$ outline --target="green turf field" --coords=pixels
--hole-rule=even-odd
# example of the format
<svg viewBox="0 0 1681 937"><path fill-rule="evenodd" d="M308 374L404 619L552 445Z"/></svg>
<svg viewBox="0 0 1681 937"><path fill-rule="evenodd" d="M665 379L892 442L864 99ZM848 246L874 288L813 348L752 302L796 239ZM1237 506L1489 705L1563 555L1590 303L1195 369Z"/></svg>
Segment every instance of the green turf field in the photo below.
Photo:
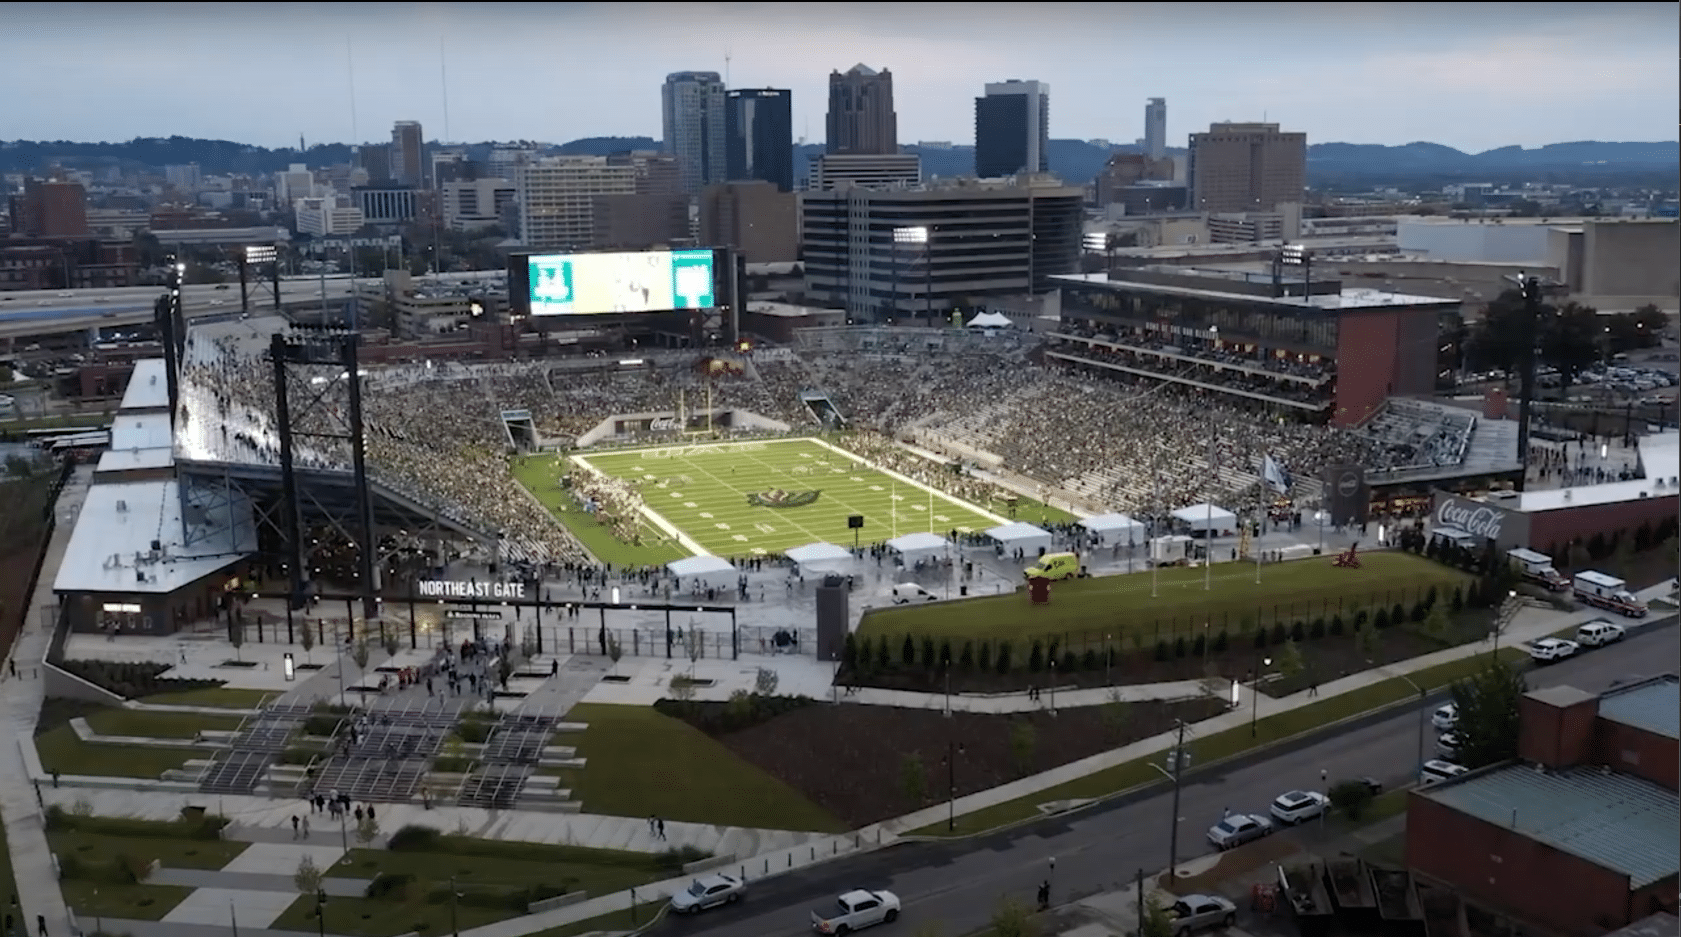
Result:
<svg viewBox="0 0 1681 937"><path fill-rule="evenodd" d="M850 546L854 532L846 527L849 515L863 515L865 525L857 532L859 543L873 543L909 533L982 530L1008 521L964 502L901 482L815 440L799 439L639 450L573 457L605 474L639 483L646 506L704 550L717 556L768 555L820 540ZM749 503L750 494L770 498L818 491L815 501L801 506L762 506Z"/></svg>
<svg viewBox="0 0 1681 937"><path fill-rule="evenodd" d="M863 637L917 635L983 640L1024 639L1099 631L1115 635L1141 632L1149 641L1170 633L1195 633L1195 625L1206 621L1237 634L1240 623L1309 620L1344 610L1350 617L1355 611L1400 603L1408 607L1434 584L1440 594L1471 581L1469 576L1420 557L1396 551L1361 555L1361 569L1336 568L1330 555L1266 566L1257 585L1254 566L1246 563L1215 564L1210 589L1204 589L1205 569L1176 568L1157 571L1153 597L1151 572L1053 583L1049 605L1033 606L1025 588L1014 593L928 604L915 604L870 610L858 629Z"/></svg>

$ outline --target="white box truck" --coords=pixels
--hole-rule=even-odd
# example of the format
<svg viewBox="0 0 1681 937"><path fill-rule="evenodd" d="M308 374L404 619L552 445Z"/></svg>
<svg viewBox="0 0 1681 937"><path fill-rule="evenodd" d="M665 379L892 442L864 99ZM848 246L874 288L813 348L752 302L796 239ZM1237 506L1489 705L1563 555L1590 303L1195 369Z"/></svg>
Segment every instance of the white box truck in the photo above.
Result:
<svg viewBox="0 0 1681 937"><path fill-rule="evenodd" d="M1168 535L1152 539L1148 545L1151 564L1158 567L1188 565L1195 555L1195 542L1192 537L1185 535Z"/></svg>
<svg viewBox="0 0 1681 937"><path fill-rule="evenodd" d="M1523 548L1516 548L1508 551L1507 556L1524 580L1540 585L1550 590L1562 592L1570 588L1571 582L1555 569L1551 558L1538 552Z"/></svg>
<svg viewBox="0 0 1681 937"><path fill-rule="evenodd" d="M1577 573L1572 583L1573 593L1576 599L1590 605L1638 618L1646 616L1648 612L1647 606L1627 590L1625 581L1607 574L1591 570Z"/></svg>

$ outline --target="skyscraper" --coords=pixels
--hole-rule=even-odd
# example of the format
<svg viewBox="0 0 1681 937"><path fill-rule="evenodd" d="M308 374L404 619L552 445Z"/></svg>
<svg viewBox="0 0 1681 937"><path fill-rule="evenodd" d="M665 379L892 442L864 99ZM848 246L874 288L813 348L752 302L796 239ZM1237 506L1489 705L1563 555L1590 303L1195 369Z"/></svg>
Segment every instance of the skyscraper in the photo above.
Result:
<svg viewBox="0 0 1681 937"><path fill-rule="evenodd" d="M1187 177L1190 185L1190 208L1196 211L1226 213L1237 212L1271 212L1281 203L1302 202L1305 186L1306 141L1304 132L1281 132L1278 123L1212 123L1208 132L1190 134Z"/></svg>
<svg viewBox="0 0 1681 937"><path fill-rule="evenodd" d="M721 76L714 72L679 72L668 75L662 88L662 151L677 158L681 171L684 194L695 195L707 184L724 180L726 173L725 129L725 89Z"/></svg>
<svg viewBox="0 0 1681 937"><path fill-rule="evenodd" d="M1147 104L1145 118L1144 154L1151 160L1160 160L1165 155L1166 139L1166 103L1164 98L1149 98Z"/></svg>
<svg viewBox="0 0 1681 937"><path fill-rule="evenodd" d="M1003 83L990 83L985 86L986 95L975 100L975 173L983 178L1008 176L1021 172L1043 172L1048 170L1048 84L1036 81L1011 80Z"/></svg>
<svg viewBox="0 0 1681 937"><path fill-rule="evenodd" d="M788 89L729 89L726 102L726 174L729 181L757 180L773 183L784 193L793 189L793 167L791 93Z"/></svg>
<svg viewBox="0 0 1681 937"><path fill-rule="evenodd" d="M837 71L831 74L827 119L826 152L833 154L890 155L898 153L896 113L893 104L892 74L889 70L876 71L859 63L843 74Z"/></svg>
<svg viewBox="0 0 1681 937"><path fill-rule="evenodd" d="M424 154L424 138L421 123L414 121L397 121L393 128L390 155L390 174L393 181L405 185L418 186L423 184L426 165Z"/></svg>

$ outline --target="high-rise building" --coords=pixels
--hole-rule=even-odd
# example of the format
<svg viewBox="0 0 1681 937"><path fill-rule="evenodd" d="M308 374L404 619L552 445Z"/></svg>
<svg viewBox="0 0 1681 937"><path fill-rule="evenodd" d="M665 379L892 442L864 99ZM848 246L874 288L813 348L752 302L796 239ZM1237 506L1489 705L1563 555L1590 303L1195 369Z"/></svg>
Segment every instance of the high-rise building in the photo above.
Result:
<svg viewBox="0 0 1681 937"><path fill-rule="evenodd" d="M368 184L384 184L392 181L392 144L365 144L356 148L354 156L357 166L366 172Z"/></svg>
<svg viewBox="0 0 1681 937"><path fill-rule="evenodd" d="M790 192L793 187L793 162L791 93L788 89L729 89L726 98L726 175L728 181L763 181L775 184L781 192Z"/></svg>
<svg viewBox="0 0 1681 937"><path fill-rule="evenodd" d="M1306 133L1281 131L1277 123L1212 123L1208 132L1190 134L1187 171L1191 210L1207 212L1271 212L1283 203L1301 203L1305 191Z"/></svg>
<svg viewBox="0 0 1681 937"><path fill-rule="evenodd" d="M725 89L721 76L714 72L676 72L668 75L662 88L662 151L677 158L681 174L684 194L696 195L705 185L723 180L726 174L725 119Z"/></svg>
<svg viewBox="0 0 1681 937"><path fill-rule="evenodd" d="M298 199L311 197L318 194L314 175L305 164L291 164L286 171L276 173L274 177L274 189L276 201L281 204L290 204Z"/></svg>
<svg viewBox="0 0 1681 937"><path fill-rule="evenodd" d="M859 63L846 72L831 72L826 127L826 152L833 154L898 155L896 113L894 109L892 75L886 68L879 72Z"/></svg>
<svg viewBox="0 0 1681 937"><path fill-rule="evenodd" d="M811 161L807 189L814 191L823 191L850 186L880 190L914 188L922 184L920 156L915 153L883 155L863 154L838 154L826 153Z"/></svg>
<svg viewBox="0 0 1681 937"><path fill-rule="evenodd" d="M171 187L182 190L192 190L198 187L202 178L199 165L195 162L182 165L171 165L165 166L165 180Z"/></svg>
<svg viewBox="0 0 1681 937"><path fill-rule="evenodd" d="M747 263L791 262L798 259L799 235L797 194L781 191L771 182L755 180L711 186L704 190L699 201L699 241L703 245L732 247Z"/></svg>
<svg viewBox="0 0 1681 937"><path fill-rule="evenodd" d="M982 178L1010 176L1020 172L1044 172L1048 170L1048 131L1049 85L1036 81L1009 80L1001 83L987 83L984 96L975 100L975 174Z"/></svg>
<svg viewBox="0 0 1681 937"><path fill-rule="evenodd" d="M516 203L518 207L519 237L527 249L582 250L592 247L595 236L594 205L596 196L637 194L636 167L629 165L611 165L607 157L565 156L545 159L519 167L516 182Z"/></svg>
<svg viewBox="0 0 1681 937"><path fill-rule="evenodd" d="M25 180L23 194L10 199L11 231L14 235L41 238L86 238L89 234L85 189L79 182Z"/></svg>
<svg viewBox="0 0 1681 937"><path fill-rule="evenodd" d="M393 128L390 155L390 173L392 181L403 185L418 186L425 184L426 161L424 157L424 138L421 123L414 121L397 121Z"/></svg>
<svg viewBox="0 0 1681 937"><path fill-rule="evenodd" d="M854 320L943 316L979 295L1018 294L1050 288L1050 276L1076 272L1081 248L1084 188L1064 186L1041 176L1021 184L969 179L914 190L882 191L854 187L801 195L801 238L807 295L815 301L844 306Z"/></svg>
<svg viewBox="0 0 1681 937"><path fill-rule="evenodd" d="M1153 161L1162 159L1165 155L1166 145L1166 103L1164 98L1150 98L1147 103L1145 118L1144 155Z"/></svg>
<svg viewBox="0 0 1681 937"><path fill-rule="evenodd" d="M634 195L684 195L680 166L676 157L652 151L638 150L613 154L607 157L608 165L628 167L634 170L635 182Z"/></svg>
<svg viewBox="0 0 1681 937"><path fill-rule="evenodd" d="M474 231L500 224L503 211L516 199L517 191L512 182L499 178L480 178L468 181L445 181L442 186L442 209L445 227L453 231Z"/></svg>

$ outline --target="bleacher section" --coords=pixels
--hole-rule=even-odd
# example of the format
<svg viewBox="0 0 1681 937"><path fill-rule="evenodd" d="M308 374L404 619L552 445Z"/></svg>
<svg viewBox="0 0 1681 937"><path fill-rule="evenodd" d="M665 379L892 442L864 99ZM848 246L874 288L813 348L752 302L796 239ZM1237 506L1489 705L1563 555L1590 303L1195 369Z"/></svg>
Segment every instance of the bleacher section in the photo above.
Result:
<svg viewBox="0 0 1681 937"><path fill-rule="evenodd" d="M1476 414L1470 411L1421 400L1391 397L1358 431L1372 442L1372 459L1368 469L1374 479L1432 474L1462 466L1466 460L1478 421Z"/></svg>

